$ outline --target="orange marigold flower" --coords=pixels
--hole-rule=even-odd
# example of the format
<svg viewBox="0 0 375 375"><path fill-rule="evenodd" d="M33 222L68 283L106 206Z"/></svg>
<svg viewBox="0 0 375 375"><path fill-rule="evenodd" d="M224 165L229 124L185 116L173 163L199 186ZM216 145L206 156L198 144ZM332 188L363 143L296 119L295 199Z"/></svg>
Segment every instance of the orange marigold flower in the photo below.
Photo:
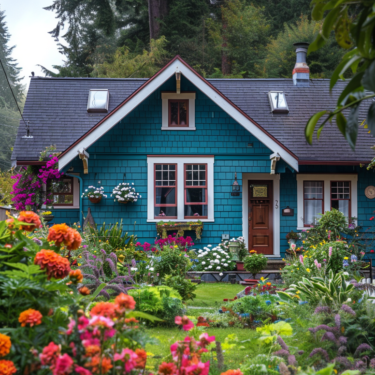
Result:
<svg viewBox="0 0 375 375"><path fill-rule="evenodd" d="M5 335L0 333L0 357L3 357L9 354L11 346L11 341L9 336Z"/></svg>
<svg viewBox="0 0 375 375"><path fill-rule="evenodd" d="M133 297L125 294L124 293L120 293L115 299L115 303L117 306L117 310L121 311L119 312L124 312L124 310L133 310L135 307L136 303Z"/></svg>
<svg viewBox="0 0 375 375"><path fill-rule="evenodd" d="M100 346L96 345L89 345L85 347L85 355L89 357L92 357L100 353L101 349Z"/></svg>
<svg viewBox="0 0 375 375"><path fill-rule="evenodd" d="M250 250L249 253L256 253L258 251L254 250Z"/></svg>
<svg viewBox="0 0 375 375"><path fill-rule="evenodd" d="M145 368L147 359L147 354L145 350L143 349L136 349L135 352L137 354L138 358L135 360L136 364L135 368L140 369L141 369Z"/></svg>
<svg viewBox="0 0 375 375"><path fill-rule="evenodd" d="M42 225L40 219L38 215L32 211L21 211L18 217L18 220L22 222L30 223L32 225L21 225L19 229L31 232L32 231L36 228L40 228Z"/></svg>
<svg viewBox="0 0 375 375"><path fill-rule="evenodd" d="M126 324L134 323L138 323L139 321L133 317L129 318L126 318L125 321Z"/></svg>
<svg viewBox="0 0 375 375"><path fill-rule="evenodd" d="M25 327L28 323L32 328L34 325L38 325L42 323L41 319L43 317L41 313L37 310L31 309L29 309L24 311L20 314L19 319L18 319L21 324L22 327Z"/></svg>
<svg viewBox="0 0 375 375"><path fill-rule="evenodd" d="M41 251L37 253L34 260L34 264L38 264L42 270L46 269L48 278L49 281L53 277L56 279L63 279L69 274L70 270L70 265L68 259L63 257L51 250L42 249Z"/></svg>
<svg viewBox="0 0 375 375"><path fill-rule="evenodd" d="M239 370L241 369L236 369L238 370L229 370L225 372L221 373L221 375L243 375L243 373Z"/></svg>
<svg viewBox="0 0 375 375"><path fill-rule="evenodd" d="M10 218L6 220L5 219L6 224L9 229L13 229L14 227L14 218Z"/></svg>
<svg viewBox="0 0 375 375"><path fill-rule="evenodd" d="M113 366L110 359L106 357L101 358L98 355L91 358L91 361L85 364L85 367L91 368L92 373L99 373L99 369L100 363L101 361L101 374L107 374Z"/></svg>
<svg viewBox="0 0 375 375"><path fill-rule="evenodd" d="M108 302L99 302L92 308L90 312L91 316L103 316L109 318L113 318L115 315L115 304Z"/></svg>
<svg viewBox="0 0 375 375"><path fill-rule="evenodd" d="M81 287L79 290L78 290L81 295L89 295L90 293L89 287L88 289L86 286Z"/></svg>
<svg viewBox="0 0 375 375"><path fill-rule="evenodd" d="M82 240L81 236L75 229L71 228L65 224L56 224L49 229L49 233L47 239L49 241L54 241L57 246L61 246L62 244L66 245L68 250L76 250L80 247Z"/></svg>
<svg viewBox="0 0 375 375"><path fill-rule="evenodd" d="M168 363L164 362L159 366L158 373L161 375L171 375L177 373L177 369L174 363Z"/></svg>
<svg viewBox="0 0 375 375"><path fill-rule="evenodd" d="M16 373L17 371L16 367L15 367L13 362L8 360L0 360L0 374L3 375L11 375Z"/></svg>
<svg viewBox="0 0 375 375"><path fill-rule="evenodd" d="M69 274L70 280L75 284L82 282L83 278L83 277L82 273L80 269L76 269L78 270L71 270Z"/></svg>

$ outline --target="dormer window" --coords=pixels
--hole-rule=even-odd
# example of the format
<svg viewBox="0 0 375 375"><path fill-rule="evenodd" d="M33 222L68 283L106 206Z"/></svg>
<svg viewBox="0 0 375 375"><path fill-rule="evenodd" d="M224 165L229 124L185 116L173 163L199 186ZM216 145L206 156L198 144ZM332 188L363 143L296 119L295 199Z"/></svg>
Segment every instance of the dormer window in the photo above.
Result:
<svg viewBox="0 0 375 375"><path fill-rule="evenodd" d="M285 94L281 91L272 91L268 93L271 107L271 111L274 113L288 113L289 111L285 96Z"/></svg>
<svg viewBox="0 0 375 375"><path fill-rule="evenodd" d="M168 103L169 105L169 121L168 126L171 127L189 127L188 114L190 113L188 112L189 106L189 100L180 100L170 99Z"/></svg>
<svg viewBox="0 0 375 375"><path fill-rule="evenodd" d="M109 98L109 93L108 89L91 89L89 92L88 102L87 107L87 111L89 112L104 113L108 112Z"/></svg>

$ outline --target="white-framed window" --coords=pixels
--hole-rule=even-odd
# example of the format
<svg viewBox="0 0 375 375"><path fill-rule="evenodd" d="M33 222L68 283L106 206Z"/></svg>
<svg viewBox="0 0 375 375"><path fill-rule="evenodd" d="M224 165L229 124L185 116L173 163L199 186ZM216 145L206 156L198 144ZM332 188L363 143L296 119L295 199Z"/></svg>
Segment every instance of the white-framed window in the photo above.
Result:
<svg viewBox="0 0 375 375"><path fill-rule="evenodd" d="M148 218L148 222L157 222L161 220L173 220L185 222L197 220L206 221L214 221L214 200L213 175L214 157L199 156L195 157L181 156L151 156L147 158L148 166L148 192L147 196Z"/></svg>
<svg viewBox="0 0 375 375"><path fill-rule="evenodd" d="M196 94L191 92L176 94L178 93L165 92L161 94L162 96L162 130L196 130L195 123L195 102Z"/></svg>
<svg viewBox="0 0 375 375"><path fill-rule="evenodd" d="M297 174L297 225L299 230L305 229L316 224L322 213L329 211L333 208L337 209L345 215L348 220L352 217L357 217L357 185L358 175L354 174Z"/></svg>

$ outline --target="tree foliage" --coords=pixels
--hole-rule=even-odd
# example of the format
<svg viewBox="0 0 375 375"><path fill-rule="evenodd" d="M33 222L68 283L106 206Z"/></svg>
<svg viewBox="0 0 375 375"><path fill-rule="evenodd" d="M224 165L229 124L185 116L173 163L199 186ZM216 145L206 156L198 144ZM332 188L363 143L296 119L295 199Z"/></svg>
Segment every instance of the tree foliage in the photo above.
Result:
<svg viewBox="0 0 375 375"><path fill-rule="evenodd" d="M279 33L276 38L271 40L266 49L265 65L259 67L259 75L267 77L276 77L285 78L290 77L296 60L295 48L292 43L305 42L312 43L318 34L321 27L321 22L314 21L310 21L307 16L302 15L296 24L284 24L284 30ZM316 78L329 78L342 57L344 53L338 45L332 34L323 48L310 54L307 60L310 70L311 77Z"/></svg>
<svg viewBox="0 0 375 375"><path fill-rule="evenodd" d="M347 51L333 73L330 82L330 90L334 87L338 80L344 78L344 74L350 69L353 73L353 77L340 94L334 110L322 110L311 117L306 126L305 133L307 141L311 144L316 126L319 122L317 133L318 138L326 123L335 119L338 128L353 149L355 148L359 125L358 121L359 107L364 100L375 97L375 41L374 37L375 29L375 14L373 1L359 0L354 2L349 0L339 1L315 0L312 12L313 18L317 21L323 21L321 29L316 38L309 48L309 54L321 49L328 43L331 32L334 31L336 41L343 49ZM375 131L375 103L373 102L369 107L367 118L367 126L373 135ZM346 110L350 111L347 117L342 113Z"/></svg>

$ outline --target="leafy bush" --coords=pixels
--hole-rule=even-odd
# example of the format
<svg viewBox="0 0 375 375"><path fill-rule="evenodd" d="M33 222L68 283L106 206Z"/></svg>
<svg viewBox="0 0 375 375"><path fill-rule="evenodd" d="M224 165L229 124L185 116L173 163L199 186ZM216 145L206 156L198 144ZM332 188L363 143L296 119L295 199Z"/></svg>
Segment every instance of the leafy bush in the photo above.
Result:
<svg viewBox="0 0 375 375"><path fill-rule="evenodd" d="M271 313L275 308L275 306L272 306L272 303L267 303L266 301L272 302L267 298L260 296L246 296L228 303L228 308L232 309L234 312L242 314L247 313L253 316L254 319L259 320L263 320L270 317Z"/></svg>
<svg viewBox="0 0 375 375"><path fill-rule="evenodd" d="M191 267L191 263L187 254L182 253L179 249L164 247L164 250L160 254L160 258L156 260L153 271L162 279L167 275L185 275L186 271Z"/></svg>
<svg viewBox="0 0 375 375"><path fill-rule="evenodd" d="M244 258L244 269L252 273L254 278L255 278L256 274L261 271L266 267L267 263L267 259L263 254L257 253L253 250L252 250L250 255Z"/></svg>
<svg viewBox="0 0 375 375"><path fill-rule="evenodd" d="M230 253L226 250L224 250L220 245L213 248L206 247L202 250L196 250L197 258L198 261L196 265L195 269L199 271L226 271L233 270L236 262L232 261Z"/></svg>
<svg viewBox="0 0 375 375"><path fill-rule="evenodd" d="M164 284L169 286L178 291L183 301L192 300L196 297L196 294L194 293L197 288L197 284L194 284L191 280L187 279L182 275L176 275L174 276L170 275L166 275L163 282Z"/></svg>

